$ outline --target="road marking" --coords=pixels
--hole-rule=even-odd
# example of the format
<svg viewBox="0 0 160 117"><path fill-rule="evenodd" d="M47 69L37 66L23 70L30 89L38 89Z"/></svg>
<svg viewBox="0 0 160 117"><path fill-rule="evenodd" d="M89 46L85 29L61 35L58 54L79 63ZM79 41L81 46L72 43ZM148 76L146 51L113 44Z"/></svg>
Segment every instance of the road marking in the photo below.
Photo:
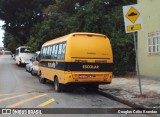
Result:
<svg viewBox="0 0 160 117"><path fill-rule="evenodd" d="M54 101L56 100L53 98L49 100L45 102L44 102L37 106L38 107L43 107L53 102Z"/></svg>
<svg viewBox="0 0 160 117"><path fill-rule="evenodd" d="M0 94L0 96L12 95L14 94Z"/></svg>
<svg viewBox="0 0 160 117"><path fill-rule="evenodd" d="M35 96L31 98L24 100L21 101L8 106L6 107L9 108L13 108L23 104L30 101L44 96L48 94L40 94L42 95Z"/></svg>
<svg viewBox="0 0 160 117"><path fill-rule="evenodd" d="M0 99L0 102L12 99L19 97L21 97L29 94L21 94L23 95L11 96L13 97L4 98Z"/></svg>

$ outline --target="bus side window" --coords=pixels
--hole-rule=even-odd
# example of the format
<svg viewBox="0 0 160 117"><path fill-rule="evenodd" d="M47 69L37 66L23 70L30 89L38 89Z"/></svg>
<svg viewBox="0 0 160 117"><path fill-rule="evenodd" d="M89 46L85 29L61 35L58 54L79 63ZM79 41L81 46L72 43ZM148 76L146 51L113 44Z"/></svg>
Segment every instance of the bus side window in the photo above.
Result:
<svg viewBox="0 0 160 117"><path fill-rule="evenodd" d="M62 48L62 44L59 44L58 52L57 59L61 60L62 58L61 59Z"/></svg>
<svg viewBox="0 0 160 117"><path fill-rule="evenodd" d="M43 59L43 52L44 48L42 48L39 56L39 59Z"/></svg>
<svg viewBox="0 0 160 117"><path fill-rule="evenodd" d="M43 56L43 58L46 58L47 47L44 47Z"/></svg>
<svg viewBox="0 0 160 117"><path fill-rule="evenodd" d="M52 45L52 51L51 54L52 52L51 56L53 57L50 58L54 59L55 47L55 45Z"/></svg>
<svg viewBox="0 0 160 117"><path fill-rule="evenodd" d="M61 43L60 45L59 43L58 55L57 59L62 60L64 59L65 51L66 43Z"/></svg>
<svg viewBox="0 0 160 117"><path fill-rule="evenodd" d="M44 49L46 48L42 48L41 57L42 60L44 57Z"/></svg>
<svg viewBox="0 0 160 117"><path fill-rule="evenodd" d="M46 55L49 56L50 46L48 46L47 49Z"/></svg>
<svg viewBox="0 0 160 117"><path fill-rule="evenodd" d="M55 50L54 55L54 59L57 59L58 47L60 45L56 44L58 45L55 45Z"/></svg>
<svg viewBox="0 0 160 117"><path fill-rule="evenodd" d="M66 43L63 43L62 48L62 58L63 60L65 56L66 44Z"/></svg>
<svg viewBox="0 0 160 117"><path fill-rule="evenodd" d="M47 54L46 58L49 59L51 58L50 52L51 50L51 46L48 46L47 53Z"/></svg>
<svg viewBox="0 0 160 117"><path fill-rule="evenodd" d="M49 54L51 58L53 46L51 44L50 49L50 51Z"/></svg>

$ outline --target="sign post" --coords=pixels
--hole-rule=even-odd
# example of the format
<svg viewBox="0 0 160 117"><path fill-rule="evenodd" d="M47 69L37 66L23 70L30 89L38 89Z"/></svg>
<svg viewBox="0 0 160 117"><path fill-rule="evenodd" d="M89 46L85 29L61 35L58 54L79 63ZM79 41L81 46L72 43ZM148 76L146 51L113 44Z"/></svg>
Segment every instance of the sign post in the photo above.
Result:
<svg viewBox="0 0 160 117"><path fill-rule="evenodd" d="M142 95L141 81L139 67L138 56L136 36L135 32L136 32L142 29L142 20L141 15L140 8L138 4L133 4L135 5L123 6L123 13L125 25L125 29L126 33L133 33L134 43L135 48L136 60L136 68L137 76L139 80L140 96Z"/></svg>
<svg viewBox="0 0 160 117"><path fill-rule="evenodd" d="M135 32L133 33L134 41L135 50L136 58L136 62L137 74L139 81L140 95L142 95L141 81L139 67L139 63L138 58L137 45L136 37Z"/></svg>

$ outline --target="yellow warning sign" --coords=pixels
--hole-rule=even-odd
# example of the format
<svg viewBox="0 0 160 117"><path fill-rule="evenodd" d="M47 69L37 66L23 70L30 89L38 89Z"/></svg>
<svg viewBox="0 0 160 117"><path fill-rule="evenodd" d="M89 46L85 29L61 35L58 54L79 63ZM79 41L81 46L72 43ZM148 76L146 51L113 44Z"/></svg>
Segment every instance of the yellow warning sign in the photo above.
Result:
<svg viewBox="0 0 160 117"><path fill-rule="evenodd" d="M126 15L127 20L128 19L133 23L135 23L138 18L140 15L140 13L133 7L131 7L128 11Z"/></svg>
<svg viewBox="0 0 160 117"><path fill-rule="evenodd" d="M127 26L127 31L129 32L142 29L141 24L134 24L136 25L131 25Z"/></svg>
<svg viewBox="0 0 160 117"><path fill-rule="evenodd" d="M123 6L123 14L125 26L125 32L128 33L136 32L137 31L142 30L143 27L142 22L142 14L140 8L141 7L137 4L132 4L134 5Z"/></svg>

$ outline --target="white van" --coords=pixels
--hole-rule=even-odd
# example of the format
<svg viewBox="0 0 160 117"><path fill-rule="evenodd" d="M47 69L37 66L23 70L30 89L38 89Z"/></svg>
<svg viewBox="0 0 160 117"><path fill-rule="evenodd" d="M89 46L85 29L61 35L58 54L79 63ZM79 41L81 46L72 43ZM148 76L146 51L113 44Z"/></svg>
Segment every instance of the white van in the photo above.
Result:
<svg viewBox="0 0 160 117"><path fill-rule="evenodd" d="M20 65L29 63L30 62L30 58L31 60L33 56L34 58L35 54L34 53L30 53L29 47L25 46L21 46L16 49L16 54L15 61L16 59L16 64Z"/></svg>

